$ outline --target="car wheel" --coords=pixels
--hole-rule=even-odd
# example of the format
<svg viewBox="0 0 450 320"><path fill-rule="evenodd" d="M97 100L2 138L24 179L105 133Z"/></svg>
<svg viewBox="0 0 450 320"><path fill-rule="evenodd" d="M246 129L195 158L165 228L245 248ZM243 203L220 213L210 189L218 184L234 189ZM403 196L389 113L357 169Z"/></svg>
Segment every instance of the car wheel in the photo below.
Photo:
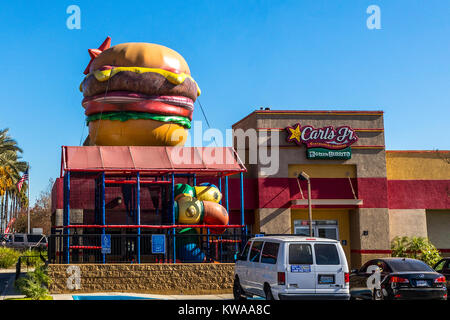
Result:
<svg viewBox="0 0 450 320"><path fill-rule="evenodd" d="M384 296L381 290L377 289L374 289L373 296L373 300L384 300Z"/></svg>
<svg viewBox="0 0 450 320"><path fill-rule="evenodd" d="M266 300L274 300L274 299L271 289L269 285L266 285L264 289L264 293L265 293Z"/></svg>
<svg viewBox="0 0 450 320"><path fill-rule="evenodd" d="M244 295L244 291L241 286L239 280L239 278L235 277L233 285L233 294L234 300L246 300L245 296Z"/></svg>

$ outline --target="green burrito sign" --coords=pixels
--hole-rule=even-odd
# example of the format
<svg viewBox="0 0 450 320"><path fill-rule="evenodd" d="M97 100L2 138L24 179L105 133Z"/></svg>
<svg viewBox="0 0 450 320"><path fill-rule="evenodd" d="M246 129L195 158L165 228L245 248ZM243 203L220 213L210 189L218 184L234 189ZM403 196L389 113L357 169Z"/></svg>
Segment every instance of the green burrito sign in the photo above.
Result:
<svg viewBox="0 0 450 320"><path fill-rule="evenodd" d="M313 148L307 149L307 158L312 160L319 159L325 159L346 160L351 158L351 148L349 147L344 149L338 150L333 150L322 148Z"/></svg>
<svg viewBox="0 0 450 320"><path fill-rule="evenodd" d="M325 160L329 159L340 160L345 160L350 159L352 154L350 146L358 140L358 138L355 132L351 127L345 126L334 128L330 126L317 129L311 126L302 126L298 123L291 127L287 127L286 130L288 132L287 141L289 142L293 142L300 146L305 145L307 149L307 158L314 160Z"/></svg>

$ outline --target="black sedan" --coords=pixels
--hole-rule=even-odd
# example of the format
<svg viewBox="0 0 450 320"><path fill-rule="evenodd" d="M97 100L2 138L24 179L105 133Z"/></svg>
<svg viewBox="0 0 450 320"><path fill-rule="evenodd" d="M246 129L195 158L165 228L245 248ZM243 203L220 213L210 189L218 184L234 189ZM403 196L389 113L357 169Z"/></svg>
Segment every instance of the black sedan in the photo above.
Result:
<svg viewBox="0 0 450 320"><path fill-rule="evenodd" d="M444 275L446 278L447 291L450 287L450 256L439 261L433 268L435 271L439 273Z"/></svg>
<svg viewBox="0 0 450 320"><path fill-rule="evenodd" d="M406 258L382 258L370 260L358 270L352 270L350 277L350 289L351 299L395 300L408 299L436 299L447 300L447 295L446 280L444 276L434 270L425 263L419 260Z"/></svg>

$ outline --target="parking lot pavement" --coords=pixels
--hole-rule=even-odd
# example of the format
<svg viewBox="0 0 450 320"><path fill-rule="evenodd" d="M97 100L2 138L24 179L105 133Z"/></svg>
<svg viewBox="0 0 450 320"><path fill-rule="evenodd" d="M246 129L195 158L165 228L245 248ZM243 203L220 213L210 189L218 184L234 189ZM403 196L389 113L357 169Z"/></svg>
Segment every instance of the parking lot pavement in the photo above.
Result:
<svg viewBox="0 0 450 320"><path fill-rule="evenodd" d="M15 277L16 271L15 269L0 269L0 300L1 300L9 298L21 297L20 293L17 290L14 286Z"/></svg>
<svg viewBox="0 0 450 320"><path fill-rule="evenodd" d="M54 300L74 300L72 296L81 296L86 297L97 300L104 300L100 297L104 296L106 301L109 297L116 296L128 296L133 297L154 299L161 300L229 300L233 299L233 294L202 295L168 295L148 294L130 293L112 292L108 293L103 292L99 293L79 293L67 294L52 294Z"/></svg>

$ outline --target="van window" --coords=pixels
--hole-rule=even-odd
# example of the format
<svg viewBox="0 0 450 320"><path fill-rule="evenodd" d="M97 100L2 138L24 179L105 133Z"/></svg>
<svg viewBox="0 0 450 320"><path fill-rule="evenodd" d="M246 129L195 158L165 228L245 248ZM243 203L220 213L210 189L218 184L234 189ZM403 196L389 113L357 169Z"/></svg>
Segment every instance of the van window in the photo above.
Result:
<svg viewBox="0 0 450 320"><path fill-rule="evenodd" d="M336 246L333 244L315 244L314 246L315 250L316 262L317 265L339 265L340 261Z"/></svg>
<svg viewBox="0 0 450 320"><path fill-rule="evenodd" d="M24 242L24 236L20 235L15 235L14 240L14 242Z"/></svg>
<svg viewBox="0 0 450 320"><path fill-rule="evenodd" d="M312 250L311 245L307 244L290 244L289 247L289 264L299 265L302 264L313 264Z"/></svg>
<svg viewBox="0 0 450 320"><path fill-rule="evenodd" d="M276 264L279 247L279 243L267 242L265 242L262 253L261 259L261 263L274 264Z"/></svg>
<svg viewBox="0 0 450 320"><path fill-rule="evenodd" d="M260 256L263 243L262 241L254 241L252 246L251 249L250 254L249 261L254 262L259 262L259 258Z"/></svg>
<svg viewBox="0 0 450 320"><path fill-rule="evenodd" d="M28 242L36 242L36 243L40 241L43 236L41 235L27 235ZM41 242L45 240L44 238Z"/></svg>
<svg viewBox="0 0 450 320"><path fill-rule="evenodd" d="M249 241L248 241L245 246L244 249L240 255L239 254L238 260L241 260L246 261L247 259L248 254L251 242Z"/></svg>

